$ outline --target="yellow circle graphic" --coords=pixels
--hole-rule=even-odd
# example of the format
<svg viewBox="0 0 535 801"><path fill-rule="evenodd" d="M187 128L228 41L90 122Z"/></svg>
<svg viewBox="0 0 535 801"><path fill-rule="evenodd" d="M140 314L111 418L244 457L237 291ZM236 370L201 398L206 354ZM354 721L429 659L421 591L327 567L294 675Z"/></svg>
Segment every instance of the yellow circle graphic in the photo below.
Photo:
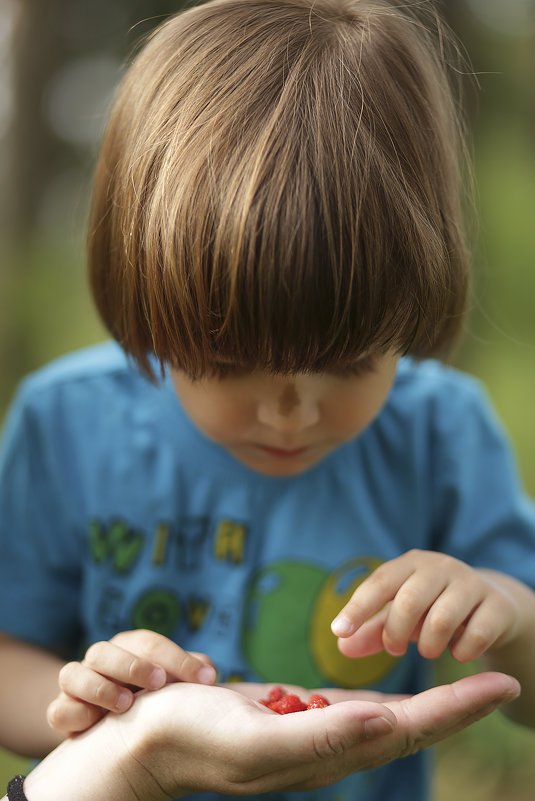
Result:
<svg viewBox="0 0 535 801"><path fill-rule="evenodd" d="M384 677L394 666L396 658L384 652L361 658L349 658L340 653L337 646L337 639L331 632L330 625L335 616L348 601L357 587L380 565L381 561L374 557L359 557L347 562L329 576L321 588L311 615L310 624L311 645L315 663L322 673L333 683L346 688L362 687L375 683Z"/></svg>

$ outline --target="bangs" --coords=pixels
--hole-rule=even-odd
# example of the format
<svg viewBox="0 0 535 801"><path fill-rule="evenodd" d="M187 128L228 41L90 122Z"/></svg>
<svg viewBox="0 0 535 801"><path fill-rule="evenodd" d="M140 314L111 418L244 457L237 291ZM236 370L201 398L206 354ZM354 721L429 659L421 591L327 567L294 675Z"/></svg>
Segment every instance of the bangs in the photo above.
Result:
<svg viewBox="0 0 535 801"><path fill-rule="evenodd" d="M434 242L429 221L410 219L408 213L394 214L390 202L372 187L383 187L385 178L374 175L375 166L357 160L364 174L354 181L330 171L318 180L318 163L302 152L286 153L282 142L271 159L263 162L270 179L250 187L251 175L245 175L228 208L199 207L199 203L168 221L169 232L161 218L152 221L159 238L145 237L144 285L139 289L152 339L151 348L159 359L194 376L202 375L214 360L223 358L244 366L265 368L277 372L322 371L353 360L371 350L430 353L449 321L444 312L451 304L453 289L445 274L451 269L450 257L441 241ZM160 242L174 242L173 248L161 249ZM284 169L284 191L277 175ZM405 232L413 228L409 249ZM418 222L424 230L415 235ZM358 185L358 196L350 190Z"/></svg>
<svg viewBox="0 0 535 801"><path fill-rule="evenodd" d="M458 133L449 87L416 27L393 13L368 14L364 22L338 4L322 3L337 20L312 16L308 2L238 2L196 8L164 25L133 64L120 91L102 149L95 182L89 252L93 292L103 320L124 348L150 373L150 355L197 378L207 373L218 360L285 373L329 370L356 361L363 353L392 350L417 356L440 355L451 346L462 324L467 286L466 252L459 208ZM265 14L255 27L250 20L253 5ZM141 87L148 68L155 74L152 83ZM202 34L205 47L192 48ZM235 14L220 13L228 5Z"/></svg>
<svg viewBox="0 0 535 801"><path fill-rule="evenodd" d="M328 192L322 198L314 187L316 176L300 171L290 181L286 170L287 193L271 197L272 181L264 186L264 199L256 198L250 208L243 205L246 190L237 191L235 203L224 216L212 208L190 213L188 223L173 224L173 231L184 231L184 237L175 237L176 247L162 252L158 242L170 240L164 230L152 252L148 240L145 248L146 282L140 291L151 336L151 349L160 359L196 378L207 372L215 361L224 360L250 369L259 368L285 373L327 370L350 363L371 350L405 352L420 347L427 352L433 336L444 323L443 312L447 297L438 305L425 275L438 267L429 264L430 252L415 254L408 264L395 238L384 238L385 202L377 209L377 197L354 198L354 214L347 215L348 198L342 218L335 209L324 207ZM395 219L386 227L391 233L403 229ZM275 171L282 159L265 166ZM202 230L195 232L195 220L202 220ZM364 247L368 237L374 242L374 249ZM438 320L432 317L438 306L440 311ZM340 175L335 183L340 189Z"/></svg>

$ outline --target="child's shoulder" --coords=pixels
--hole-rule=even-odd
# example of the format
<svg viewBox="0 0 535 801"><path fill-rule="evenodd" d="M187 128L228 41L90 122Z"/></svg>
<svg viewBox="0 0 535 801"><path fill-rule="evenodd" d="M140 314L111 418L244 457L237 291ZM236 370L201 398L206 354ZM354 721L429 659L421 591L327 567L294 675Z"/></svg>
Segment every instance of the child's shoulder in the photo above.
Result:
<svg viewBox="0 0 535 801"><path fill-rule="evenodd" d="M85 396L90 403L98 402L99 396L113 396L118 400L123 395L143 393L149 391L152 385L140 372L136 365L130 361L122 349L114 342L104 342L59 357L26 376L21 383L18 394L18 401L30 406L42 406L55 399L65 399L71 395L79 401Z"/></svg>
<svg viewBox="0 0 535 801"><path fill-rule="evenodd" d="M395 383L389 399L390 408L398 411L405 410L411 417L417 412L428 413L433 417L444 417L455 418L465 413L488 413L489 401L486 390L480 380L456 368L431 359L421 361L410 358L402 358L399 363Z"/></svg>
<svg viewBox="0 0 535 801"><path fill-rule="evenodd" d="M399 362L394 389L400 393L409 394L426 399L441 397L480 396L483 390L480 380L456 368L432 359L416 360L409 357L403 357Z"/></svg>
<svg viewBox="0 0 535 801"><path fill-rule="evenodd" d="M58 357L26 376L25 382L44 388L49 386L94 378L103 378L129 369L129 362L123 350L114 341L106 341Z"/></svg>
<svg viewBox="0 0 535 801"><path fill-rule="evenodd" d="M496 437L505 435L502 424L483 384L479 379L454 367L443 364L435 360L414 360L410 358L402 358L399 363L395 382L382 414L378 418L378 425L392 427L397 432L401 430L420 443L440 442L442 447L459 451L459 444L468 448L474 437L479 437L481 442L494 442Z"/></svg>

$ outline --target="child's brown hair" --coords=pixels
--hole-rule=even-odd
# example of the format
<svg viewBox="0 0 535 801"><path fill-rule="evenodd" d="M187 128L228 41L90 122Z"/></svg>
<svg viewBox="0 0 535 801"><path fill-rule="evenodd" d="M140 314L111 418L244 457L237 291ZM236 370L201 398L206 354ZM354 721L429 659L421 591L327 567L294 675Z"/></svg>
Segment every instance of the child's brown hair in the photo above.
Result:
<svg viewBox="0 0 535 801"><path fill-rule="evenodd" d="M364 352L390 349L422 356L446 353L462 326L469 280L461 204L459 154L463 152L459 123L440 46L442 31L388 3L363 0L216 0L172 17L152 36L129 69L117 95L96 171L89 235L89 268L94 297L105 324L125 349L151 374L149 354L196 377L205 373L217 359L282 372L328 370L351 362Z"/></svg>

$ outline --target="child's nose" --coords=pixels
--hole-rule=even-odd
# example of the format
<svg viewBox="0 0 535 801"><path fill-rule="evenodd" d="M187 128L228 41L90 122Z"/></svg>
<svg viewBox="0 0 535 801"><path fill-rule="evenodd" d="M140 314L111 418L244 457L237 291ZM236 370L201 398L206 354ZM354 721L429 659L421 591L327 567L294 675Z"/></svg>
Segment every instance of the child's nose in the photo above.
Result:
<svg viewBox="0 0 535 801"><path fill-rule="evenodd" d="M315 425L318 421L320 415L318 402L313 393L297 386L293 382L280 387L278 391L267 394L259 403L257 407L257 417L260 423L275 429L283 433L290 433L297 432Z"/></svg>

